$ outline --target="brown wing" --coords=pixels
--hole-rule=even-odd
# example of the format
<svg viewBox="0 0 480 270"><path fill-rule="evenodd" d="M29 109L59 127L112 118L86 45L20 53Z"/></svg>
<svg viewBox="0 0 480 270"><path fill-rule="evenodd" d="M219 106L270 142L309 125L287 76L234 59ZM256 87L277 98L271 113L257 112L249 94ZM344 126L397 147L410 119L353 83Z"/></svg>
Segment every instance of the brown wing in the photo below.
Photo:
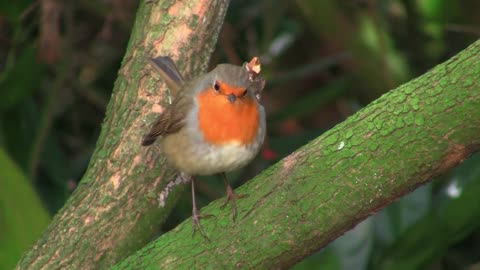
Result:
<svg viewBox="0 0 480 270"><path fill-rule="evenodd" d="M177 132L179 130L184 126L185 122L186 115L189 109L193 106L192 100L189 96L185 95L178 95L174 100L174 102L166 108L153 124L149 132L144 135L142 139L142 145L147 146L153 144L158 137L161 136L166 135Z"/></svg>
<svg viewBox="0 0 480 270"><path fill-rule="evenodd" d="M170 93L174 95L173 101L157 119L153 124L149 132L143 136L141 144L145 146L153 144L158 137L164 135L176 132L184 126L185 118L189 108L191 108L191 98L189 98L181 92L184 84L183 78L177 69L171 58L161 56L156 58L149 58L148 60L166 83L170 91Z"/></svg>

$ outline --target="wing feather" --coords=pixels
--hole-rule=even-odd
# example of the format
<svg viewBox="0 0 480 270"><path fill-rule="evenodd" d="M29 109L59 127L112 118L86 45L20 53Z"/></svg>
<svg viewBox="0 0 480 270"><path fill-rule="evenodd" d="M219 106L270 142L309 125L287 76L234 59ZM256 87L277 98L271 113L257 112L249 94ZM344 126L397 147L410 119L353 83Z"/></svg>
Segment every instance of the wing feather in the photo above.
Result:
<svg viewBox="0 0 480 270"><path fill-rule="evenodd" d="M167 85L174 96L173 99L172 104L168 105L167 107L152 125L150 131L143 136L141 144L144 146L152 145L158 137L174 133L181 129L185 124L186 115L193 104L192 98L180 92L185 91L182 89L185 85L183 77L182 77L171 58L167 57L158 57L156 58L150 58L149 61L155 68Z"/></svg>

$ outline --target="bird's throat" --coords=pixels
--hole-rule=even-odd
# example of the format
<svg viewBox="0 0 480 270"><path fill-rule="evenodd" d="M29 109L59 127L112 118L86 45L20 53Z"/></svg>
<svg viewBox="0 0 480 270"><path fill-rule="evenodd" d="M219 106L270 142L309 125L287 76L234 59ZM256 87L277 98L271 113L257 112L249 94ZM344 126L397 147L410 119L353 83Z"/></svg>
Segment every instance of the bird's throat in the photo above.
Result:
<svg viewBox="0 0 480 270"><path fill-rule="evenodd" d="M259 125L259 117L257 105L251 97L239 98L234 102L230 102L225 96L216 94L212 91L204 91L197 94L198 108L198 123L200 131L203 133L203 137L206 142L217 145L232 143L238 143L244 145L248 145L255 141Z"/></svg>

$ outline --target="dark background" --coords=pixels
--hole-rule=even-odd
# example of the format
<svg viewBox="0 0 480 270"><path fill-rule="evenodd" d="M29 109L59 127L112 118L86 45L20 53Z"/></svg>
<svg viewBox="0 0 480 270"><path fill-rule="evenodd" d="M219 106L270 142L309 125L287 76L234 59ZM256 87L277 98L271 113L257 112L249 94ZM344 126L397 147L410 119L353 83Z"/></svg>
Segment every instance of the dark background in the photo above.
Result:
<svg viewBox="0 0 480 270"><path fill-rule="evenodd" d="M268 114L268 138L258 158L244 170L229 175L232 185L238 186L262 170L337 124L387 91L422 74L465 48L480 36L480 0L453 1L445 0L321 0L232 0L210 67L222 62L241 64L255 56L260 56L267 84L262 99ZM12 267L28 244L32 243L75 188L86 168L95 145L111 92L126 46L139 1L128 0L92 1L18 0L14 1L0 0L0 268ZM430 184L424 186L365 221L322 251L299 263L294 269L464 269L480 269L480 156L476 155L454 170ZM197 198L201 206L224 195L223 183L220 178L208 177L198 182ZM190 195L187 191L162 230L169 230L191 214Z"/></svg>

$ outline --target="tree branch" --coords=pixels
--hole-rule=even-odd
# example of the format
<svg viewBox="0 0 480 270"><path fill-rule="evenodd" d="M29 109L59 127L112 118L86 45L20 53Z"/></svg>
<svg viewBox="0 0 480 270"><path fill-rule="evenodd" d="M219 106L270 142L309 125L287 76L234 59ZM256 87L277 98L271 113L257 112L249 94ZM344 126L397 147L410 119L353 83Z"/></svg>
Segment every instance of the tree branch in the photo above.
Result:
<svg viewBox="0 0 480 270"><path fill-rule="evenodd" d="M130 269L134 266L140 269L232 269L236 268L255 269L282 269L290 266L321 248L358 223L400 197L455 166L479 149L480 141L480 44L480 40L461 53L422 76L384 95L342 123L268 169L240 188L237 192L249 194L249 199L238 200L239 216L236 223L232 223L230 211L220 210L220 201L216 201L201 210L205 213L215 214L214 218L202 219L202 226L212 242L207 241L200 235L191 236L191 220L187 220L170 232L165 234L119 264L113 269Z"/></svg>
<svg viewBox="0 0 480 270"><path fill-rule="evenodd" d="M162 109L158 99L160 94L162 105L166 87L153 75L145 60L148 56L168 55L177 61L179 68L186 76L205 71L218 36L229 1L207 0L200 1L192 0L179 1L165 0L155 4L141 3L125 57L123 61L97 145L89 166L77 189L64 206L54 218L48 229L32 248L26 252L17 266L18 269L60 268L71 269L82 269L105 268L124 258L150 241L164 221L178 196L179 188L169 186L170 195L159 204L158 197L172 181L174 171L165 165L155 149L140 148L140 139L147 126Z"/></svg>

